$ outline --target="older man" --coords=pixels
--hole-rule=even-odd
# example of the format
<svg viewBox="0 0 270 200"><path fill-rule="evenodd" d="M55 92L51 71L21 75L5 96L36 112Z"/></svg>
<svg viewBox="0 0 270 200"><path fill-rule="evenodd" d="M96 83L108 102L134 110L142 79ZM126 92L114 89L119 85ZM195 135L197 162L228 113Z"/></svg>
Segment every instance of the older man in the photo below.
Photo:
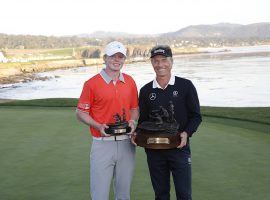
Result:
<svg viewBox="0 0 270 200"><path fill-rule="evenodd" d="M158 110L161 106L165 108L169 107L170 102L172 102L174 106L174 117L180 126L178 130L181 138L181 142L178 148L170 149L145 149L149 169L156 200L170 200L170 173L172 173L176 194L178 200L191 200L191 159L189 139L196 130L201 122L201 118L199 102L196 90L191 81L186 79L175 76L171 72L173 64L172 52L170 47L166 45L158 45L151 49L151 63L156 74L156 78L141 88L139 98L139 105L140 111L139 124L145 121L149 121L149 115L152 110Z"/></svg>
<svg viewBox="0 0 270 200"><path fill-rule="evenodd" d="M104 55L105 67L101 72L85 82L77 107L77 115L78 119L90 127L90 131L92 135L93 139L90 156L90 178L91 196L93 200L104 200L109 199L110 184L113 177L115 199L127 200L130 199L130 188L133 176L135 155L135 147L131 144L129 135L112 136L105 133L109 123L114 123L116 114L122 114L125 109L124 115L129 124L132 133L135 128L135 121L138 117L138 97L136 85L133 79L128 75L120 72L126 59L126 49L121 42L113 41L106 46Z"/></svg>

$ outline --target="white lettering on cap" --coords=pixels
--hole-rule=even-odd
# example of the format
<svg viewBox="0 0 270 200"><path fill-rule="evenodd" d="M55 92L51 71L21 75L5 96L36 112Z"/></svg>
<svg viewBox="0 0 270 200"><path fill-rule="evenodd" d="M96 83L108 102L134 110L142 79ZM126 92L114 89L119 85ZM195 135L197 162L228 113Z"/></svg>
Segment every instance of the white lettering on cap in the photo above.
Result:
<svg viewBox="0 0 270 200"><path fill-rule="evenodd" d="M153 52L155 53L164 53L165 55L165 50L162 49L158 49Z"/></svg>

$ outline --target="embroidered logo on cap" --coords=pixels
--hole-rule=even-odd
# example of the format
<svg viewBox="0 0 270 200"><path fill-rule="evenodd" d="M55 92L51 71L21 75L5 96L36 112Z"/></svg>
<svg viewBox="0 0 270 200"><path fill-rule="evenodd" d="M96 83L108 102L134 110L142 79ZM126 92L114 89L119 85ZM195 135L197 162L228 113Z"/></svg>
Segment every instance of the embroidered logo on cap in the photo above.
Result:
<svg viewBox="0 0 270 200"><path fill-rule="evenodd" d="M158 49L153 52L155 53L161 53L165 54L165 50L163 49Z"/></svg>

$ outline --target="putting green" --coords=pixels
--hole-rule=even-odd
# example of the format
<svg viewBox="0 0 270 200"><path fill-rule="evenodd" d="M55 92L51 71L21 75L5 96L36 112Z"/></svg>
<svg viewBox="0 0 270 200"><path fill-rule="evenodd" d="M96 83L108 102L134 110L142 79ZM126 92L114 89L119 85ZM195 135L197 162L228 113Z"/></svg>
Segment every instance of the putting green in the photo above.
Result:
<svg viewBox="0 0 270 200"><path fill-rule="evenodd" d="M87 127L76 120L74 107L33 107L1 106L0 111L0 199L41 200L60 200L89 199L89 149L91 142L91 138L88 133ZM240 199L251 200L268 198L270 160L269 156L270 148L270 125L222 118L204 117L202 125L191 141L192 149L193 183L193 200L217 200ZM132 189L132 199L144 200L154 198L143 148L137 148L136 169ZM174 192L172 187L172 199L174 199Z"/></svg>

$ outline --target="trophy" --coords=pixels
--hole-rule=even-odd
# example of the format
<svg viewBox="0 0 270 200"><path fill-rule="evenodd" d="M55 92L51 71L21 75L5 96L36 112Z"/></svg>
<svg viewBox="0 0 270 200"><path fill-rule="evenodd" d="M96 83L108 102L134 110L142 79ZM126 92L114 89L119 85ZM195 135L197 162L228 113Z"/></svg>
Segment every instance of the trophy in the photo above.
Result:
<svg viewBox="0 0 270 200"><path fill-rule="evenodd" d="M165 107L160 106L158 110L152 110L149 115L149 121L145 121L138 125L136 130L137 134L135 141L137 144L139 146L152 149L168 149L175 148L180 145L181 140L178 132L179 126L177 122L174 117L174 104L170 100L168 109L163 108Z"/></svg>
<svg viewBox="0 0 270 200"><path fill-rule="evenodd" d="M117 112L114 116L113 114L114 120L116 122L107 124L110 127L106 129L105 128L105 133L108 134L115 136L120 135L126 134L130 132L131 132L131 127L128 126L128 122L126 120L126 116L125 109L123 109L122 112L122 116L120 116Z"/></svg>

